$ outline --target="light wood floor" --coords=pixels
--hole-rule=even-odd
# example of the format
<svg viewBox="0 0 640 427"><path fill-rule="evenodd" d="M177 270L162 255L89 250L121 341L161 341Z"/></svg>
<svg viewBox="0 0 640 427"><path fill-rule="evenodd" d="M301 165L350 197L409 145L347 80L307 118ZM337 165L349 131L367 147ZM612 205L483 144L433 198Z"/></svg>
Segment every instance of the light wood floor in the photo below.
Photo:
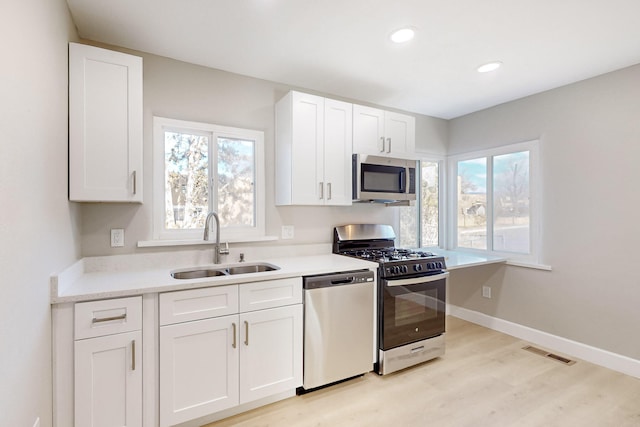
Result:
<svg viewBox="0 0 640 427"><path fill-rule="evenodd" d="M453 317L447 317L446 354L441 358L383 377L371 373L359 378L304 395L291 398L211 424L206 427L240 426L245 427L323 427L346 426L352 427L499 426L598 426L640 426L640 380L580 360L570 366L521 349L529 343Z"/></svg>

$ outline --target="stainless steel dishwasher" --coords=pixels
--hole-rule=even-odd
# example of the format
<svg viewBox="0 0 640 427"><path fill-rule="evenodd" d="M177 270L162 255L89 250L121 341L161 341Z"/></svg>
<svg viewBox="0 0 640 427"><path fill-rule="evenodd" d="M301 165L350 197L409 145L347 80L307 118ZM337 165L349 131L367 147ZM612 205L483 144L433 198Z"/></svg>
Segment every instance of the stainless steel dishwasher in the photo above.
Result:
<svg viewBox="0 0 640 427"><path fill-rule="evenodd" d="M325 275L309 276L303 278L304 299L304 362L303 387L297 391L300 393L339 381L364 374L373 370L374 358L374 328L375 322L374 311L375 285L373 272L369 270L359 270Z"/></svg>

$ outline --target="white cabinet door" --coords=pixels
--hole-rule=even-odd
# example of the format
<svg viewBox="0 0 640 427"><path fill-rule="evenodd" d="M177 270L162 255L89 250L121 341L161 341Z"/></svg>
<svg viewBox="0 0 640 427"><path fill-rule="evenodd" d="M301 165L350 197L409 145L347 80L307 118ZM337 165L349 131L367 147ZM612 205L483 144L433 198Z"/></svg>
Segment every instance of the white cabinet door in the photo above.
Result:
<svg viewBox="0 0 640 427"><path fill-rule="evenodd" d="M352 104L325 98L324 127L324 186L325 205L351 205L352 199L351 175L353 110Z"/></svg>
<svg viewBox="0 0 640 427"><path fill-rule="evenodd" d="M238 405L239 396L238 385L238 345L238 315L233 315L164 326L160 327L160 427L167 427Z"/></svg>
<svg viewBox="0 0 640 427"><path fill-rule="evenodd" d="M359 154L373 154L382 155L385 153L384 116L384 111L375 108L354 104L353 107L353 152Z"/></svg>
<svg viewBox="0 0 640 427"><path fill-rule="evenodd" d="M353 152L360 154L372 154L381 156L398 157L403 158L412 156L415 150L415 118L404 114L386 111L359 105L353 105Z"/></svg>
<svg viewBox="0 0 640 427"><path fill-rule="evenodd" d="M82 44L69 43L69 197L71 201L128 202L142 202L142 152L143 140L142 117L142 58Z"/></svg>
<svg viewBox="0 0 640 427"><path fill-rule="evenodd" d="M407 115L391 112L385 112L385 135L386 151L388 155L396 155L402 157L413 154L415 150L415 118Z"/></svg>
<svg viewBox="0 0 640 427"><path fill-rule="evenodd" d="M75 427L142 427L142 360L141 355L142 331L124 333L75 341L75 375Z"/></svg>
<svg viewBox="0 0 640 427"><path fill-rule="evenodd" d="M292 199L295 204L306 205L324 204L324 188L323 179L324 173L324 130L323 126L324 120L324 98L306 94L293 92L293 125L292 170L291 182L292 190Z"/></svg>
<svg viewBox="0 0 640 427"><path fill-rule="evenodd" d="M240 402L244 403L296 388L302 385L303 312L302 304L294 305L240 314L241 331L240 356Z"/></svg>

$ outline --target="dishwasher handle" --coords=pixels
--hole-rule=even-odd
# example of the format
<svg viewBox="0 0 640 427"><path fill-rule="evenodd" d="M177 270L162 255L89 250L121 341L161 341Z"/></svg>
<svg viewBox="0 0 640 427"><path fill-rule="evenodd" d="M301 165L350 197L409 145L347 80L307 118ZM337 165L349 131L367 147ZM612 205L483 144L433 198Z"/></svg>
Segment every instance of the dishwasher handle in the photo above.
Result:
<svg viewBox="0 0 640 427"><path fill-rule="evenodd" d="M374 282L374 273L370 270L357 270L359 271L340 272L323 275L309 276L303 277L303 288L308 290L321 288L341 286L361 283Z"/></svg>

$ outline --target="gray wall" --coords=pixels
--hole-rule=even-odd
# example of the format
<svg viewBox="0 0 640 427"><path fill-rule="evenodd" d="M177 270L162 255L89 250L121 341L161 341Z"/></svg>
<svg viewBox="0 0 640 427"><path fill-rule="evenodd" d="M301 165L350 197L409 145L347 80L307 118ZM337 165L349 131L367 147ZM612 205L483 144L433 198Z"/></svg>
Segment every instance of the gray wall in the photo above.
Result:
<svg viewBox="0 0 640 427"><path fill-rule="evenodd" d="M453 272L450 283L450 300L453 304L640 360L640 341L636 338L640 322L640 275L637 268L640 251L640 204L638 189L640 179L640 66L635 66L466 116L450 121L450 154L539 138L541 146L543 210L542 262L553 266L551 272L514 267L490 267ZM493 298L489 300L480 296L481 285L493 286Z"/></svg>
<svg viewBox="0 0 640 427"><path fill-rule="evenodd" d="M0 128L3 140L0 144L0 195L2 202L2 214L0 224L0 354L0 425L5 426L32 426L38 416L42 427L51 426L52 397L50 300L49 295L49 275L71 264L80 255L76 208L67 201L67 41L77 38L64 0L21 0L0 2L0 16L4 17L0 30L3 60L0 69Z"/></svg>
<svg viewBox="0 0 640 427"><path fill-rule="evenodd" d="M336 225L358 222L398 223L397 209L370 205L356 205L349 207L276 207L274 192L275 181L274 158L274 104L292 88L284 85L181 62L145 53L131 52L143 56L144 76L144 199L143 205L111 204L82 204L82 256L148 252L169 249L136 248L137 241L152 239L152 119L154 115L171 118L262 130L265 134L266 188L266 230L268 235L280 236L281 225L295 225L295 238L291 240L282 240L253 245L328 243L332 241L332 228ZM429 152L445 154L447 121L424 116L415 115L418 145ZM109 248L109 232L110 228L125 228L125 248ZM117 47L107 46L112 49L125 50Z"/></svg>

